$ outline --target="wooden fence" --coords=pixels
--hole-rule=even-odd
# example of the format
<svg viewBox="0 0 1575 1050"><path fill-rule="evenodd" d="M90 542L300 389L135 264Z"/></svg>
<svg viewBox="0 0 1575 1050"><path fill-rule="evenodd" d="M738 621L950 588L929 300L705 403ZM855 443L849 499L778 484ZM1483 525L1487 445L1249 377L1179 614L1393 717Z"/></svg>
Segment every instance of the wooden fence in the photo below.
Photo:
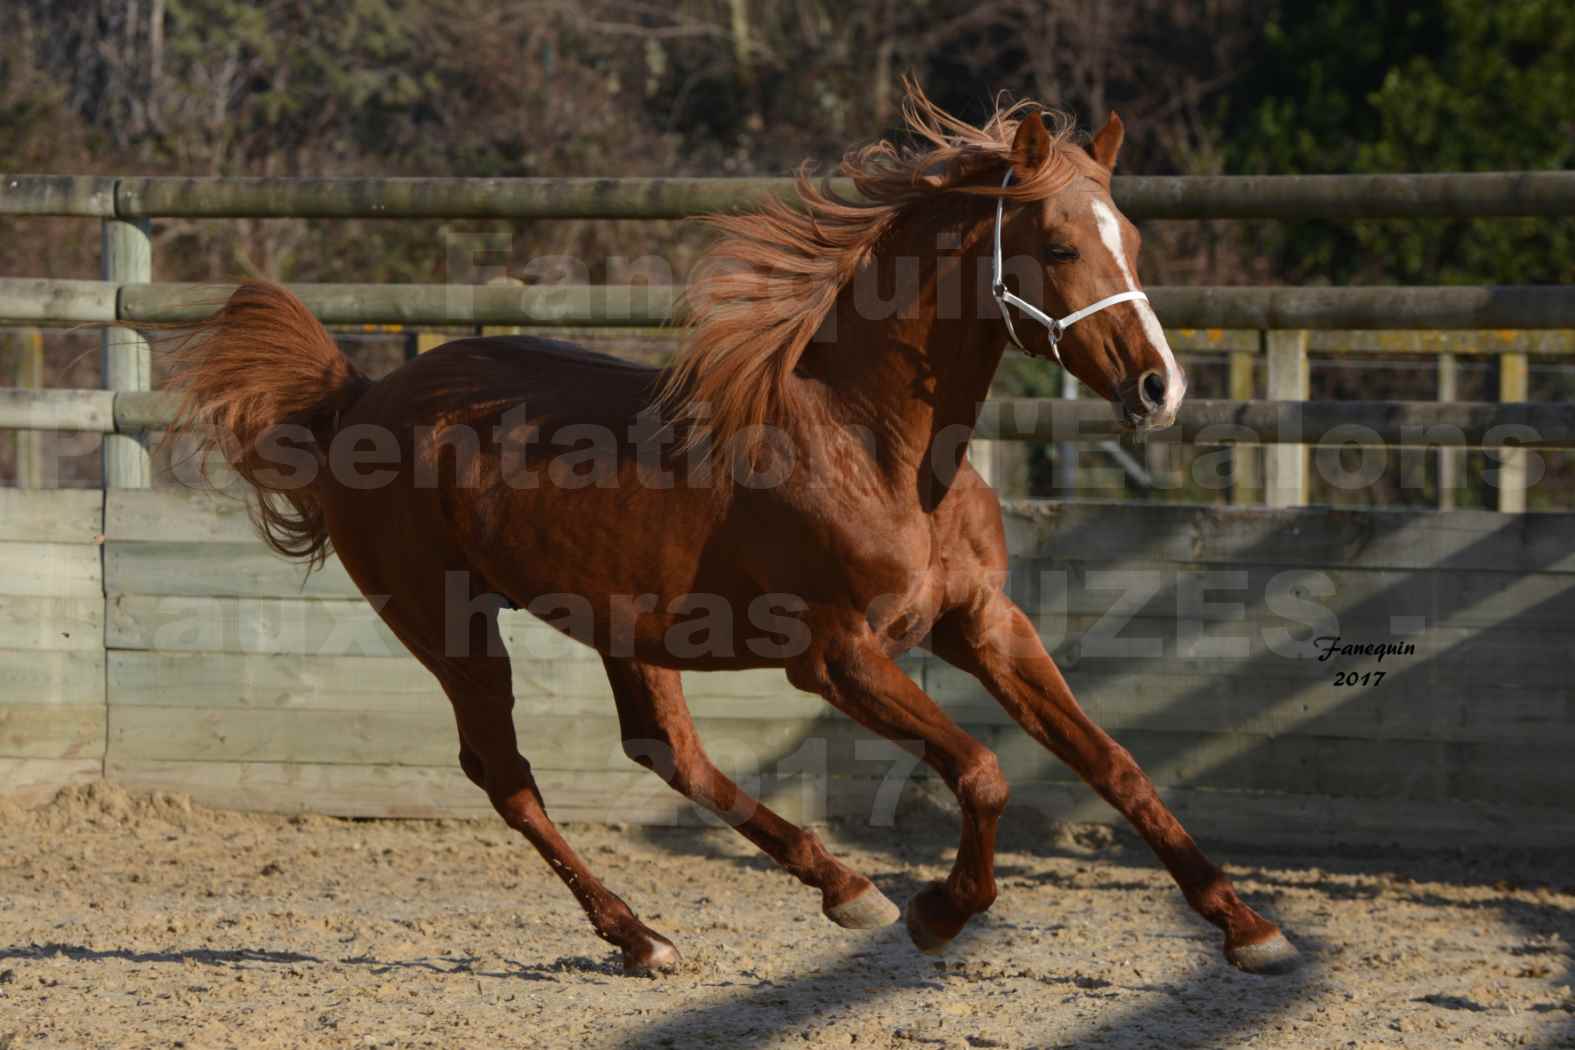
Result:
<svg viewBox="0 0 1575 1050"><path fill-rule="evenodd" d="M1200 833L1286 842L1318 840L1558 843L1575 829L1566 801L1575 784L1575 709L1569 704L1568 640L1575 629L1575 516L1023 503L1008 508L1013 590L1085 704L1138 758ZM486 813L485 798L458 773L453 722L436 682L399 646L334 561L304 584L301 568L271 555L254 537L237 501L204 491L147 490L0 492L4 600L0 600L0 781L10 791L106 775L133 788L183 791L210 805L406 817ZM691 705L713 756L788 816L883 822L942 793L905 752L868 735L772 671L686 675ZM688 804L622 755L611 698L596 655L522 613L506 614L522 746L539 771L548 802L564 820L692 821ZM1001 756L1018 804L1058 819L1106 820L1110 813L1013 725L971 678L922 654L904 664L925 689ZM1326 637L1414 648L1384 656L1319 658Z"/></svg>
<svg viewBox="0 0 1575 1050"><path fill-rule="evenodd" d="M1506 423L1532 427L1541 445L1575 446L1575 412L1568 404L1524 404L1529 356L1573 353L1575 292L1567 288L1360 289L1150 289L1181 347L1230 353L1232 401L1188 403L1174 439L1268 444L1269 506L1219 509L1107 504L1017 504L1008 511L1013 593L1031 614L1083 702L1146 766L1197 832L1270 841L1563 843L1574 829L1567 641L1575 627L1575 516L1302 508L1307 444L1369 440L1441 447L1480 445ZM182 790L211 805L385 816L483 814L486 801L457 771L452 723L438 687L389 635L334 561L308 581L254 539L236 503L210 493L153 487L141 437L169 418L140 337L120 331L105 335L106 391L0 390L0 428L82 430L106 435L105 491L0 491L0 792L108 775L132 787ZM191 180L0 176L0 215L79 215L103 221L104 280L0 279L0 321L44 324L190 317L215 290L153 284L148 219L167 216L598 217L670 218L784 192L781 180ZM881 822L941 794L905 752L866 735L773 672L685 676L692 706L713 756L789 816ZM521 739L562 819L664 821L695 817L662 783L623 757L598 659L522 613L508 616ZM1463 176L1116 180L1117 202L1135 218L1575 215L1575 174L1513 173ZM669 319L673 289L317 286L301 289L323 318L347 323L600 324L635 332ZM1307 403L1307 354L1332 349L1439 354L1441 378L1459 353L1496 353L1502 362L1501 403ZM1109 812L1015 728L971 680L922 654L905 662L910 674L1000 755L1019 804L1064 819L1107 819ZM1005 441L1103 437L1108 410L1075 402L999 403L987 407L980 434ZM1348 643L1400 645L1390 655L1319 658L1315 638L1337 635ZM1504 511L1524 510L1511 459Z"/></svg>
<svg viewBox="0 0 1575 1050"><path fill-rule="evenodd" d="M103 492L76 490L24 490L0 488L0 783L6 791L20 791L100 776L102 772L107 727L105 605L99 538L103 523Z"/></svg>

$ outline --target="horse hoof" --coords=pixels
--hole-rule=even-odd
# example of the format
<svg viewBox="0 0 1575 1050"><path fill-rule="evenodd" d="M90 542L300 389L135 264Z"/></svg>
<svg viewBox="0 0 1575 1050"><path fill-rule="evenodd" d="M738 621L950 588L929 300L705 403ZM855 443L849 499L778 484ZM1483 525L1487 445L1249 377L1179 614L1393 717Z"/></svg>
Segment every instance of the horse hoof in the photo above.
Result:
<svg viewBox="0 0 1575 1050"><path fill-rule="evenodd" d="M669 941L657 934L649 932L645 936L645 943L623 948L623 966L625 976L640 977L651 977L676 971L682 966L682 959L675 946Z"/></svg>
<svg viewBox="0 0 1575 1050"><path fill-rule="evenodd" d="M905 924L911 940L919 951L928 955L941 955L952 938L934 929L924 916L924 902L927 895L944 894L944 884L933 882L909 899L904 911Z"/></svg>
<svg viewBox="0 0 1575 1050"><path fill-rule="evenodd" d="M1292 972L1300 963L1299 952L1278 930L1271 937L1258 943L1228 947L1225 953L1228 961L1243 971L1257 975L1276 975Z"/></svg>
<svg viewBox="0 0 1575 1050"><path fill-rule="evenodd" d="M847 901L824 909L825 916L839 926L850 929L873 929L886 926L896 922L901 913L895 904L872 884L858 895Z"/></svg>

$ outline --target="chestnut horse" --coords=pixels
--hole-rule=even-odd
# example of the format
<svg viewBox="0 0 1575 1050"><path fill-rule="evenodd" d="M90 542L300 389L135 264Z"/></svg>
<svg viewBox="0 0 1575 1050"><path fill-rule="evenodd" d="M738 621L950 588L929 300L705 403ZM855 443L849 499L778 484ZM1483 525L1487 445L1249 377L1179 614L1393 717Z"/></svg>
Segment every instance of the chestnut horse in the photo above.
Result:
<svg viewBox="0 0 1575 1050"><path fill-rule="evenodd" d="M183 409L175 428L220 451L255 491L254 512L266 539L281 553L319 561L331 548L398 638L435 675L453 704L462 770L553 867L631 974L672 970L680 955L593 874L552 823L515 734L510 664L496 616L505 603L532 611L602 654L628 755L737 830L820 896L824 915L848 929L893 923L898 908L817 838L746 795L707 758L685 704L679 672L772 667L873 732L919 747L961 805L961 842L949 877L916 893L902 914L917 948L937 953L996 898L993 848L1008 789L994 754L961 729L893 660L918 645L975 676L1020 725L1126 817L1168 867L1192 908L1223 931L1226 958L1253 973L1288 969L1297 953L1278 929L1247 906L1169 811L1132 757L1083 712L1025 615L1002 590L1008 561L998 500L966 461L967 440L1009 339L1034 355L1057 357L1137 430L1170 425L1186 384L1135 276L1139 236L1111 202L1110 179L1124 131L1115 115L1085 146L1066 122L1019 103L976 127L946 115L910 83L904 111L917 146L867 146L842 161L859 194L845 199L800 177L797 202L711 219L723 234L691 284L689 346L670 370L649 369L554 341L520 337L464 338L425 354L375 383L357 372L303 305L281 286L245 284L175 352ZM376 476L337 452L381 434Z"/></svg>

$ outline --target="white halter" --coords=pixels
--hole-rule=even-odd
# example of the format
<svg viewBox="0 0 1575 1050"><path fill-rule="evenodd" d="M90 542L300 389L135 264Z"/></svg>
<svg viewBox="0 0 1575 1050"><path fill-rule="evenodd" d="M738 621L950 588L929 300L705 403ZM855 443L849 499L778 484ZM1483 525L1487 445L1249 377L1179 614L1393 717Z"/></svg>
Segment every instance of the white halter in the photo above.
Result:
<svg viewBox="0 0 1575 1050"><path fill-rule="evenodd" d="M1060 319L1056 319L1009 291L1004 284L1002 247L1001 243L1005 197L998 197L995 222L992 276L992 292L1011 341L1021 352L1029 353L1016 333L1007 306L1014 306L1031 318L1045 326L1049 334L1050 347L1057 364L1061 364L1058 344L1066 328L1078 321L1109 307L1128 301L1149 300L1144 292L1135 290L1118 293L1099 300ZM1001 188L1011 185L1012 171L1009 167Z"/></svg>

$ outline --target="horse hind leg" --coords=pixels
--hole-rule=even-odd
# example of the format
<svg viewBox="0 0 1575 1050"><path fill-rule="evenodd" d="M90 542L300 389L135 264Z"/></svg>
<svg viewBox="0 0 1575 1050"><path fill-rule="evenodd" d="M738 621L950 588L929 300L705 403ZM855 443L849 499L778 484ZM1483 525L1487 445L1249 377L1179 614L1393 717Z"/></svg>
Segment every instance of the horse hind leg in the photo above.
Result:
<svg viewBox="0 0 1575 1050"><path fill-rule="evenodd" d="M666 938L645 926L623 900L606 888L564 838L549 816L527 760L519 752L512 714L513 704L510 663L498 633L495 613L473 617L465 655L442 654L441 648L410 646L440 681L453 706L461 740L460 764L467 777L483 789L504 821L532 844L579 901L598 936L620 949L626 975L649 975L676 970L682 962L676 947Z"/></svg>
<svg viewBox="0 0 1575 1050"><path fill-rule="evenodd" d="M823 914L835 924L854 930L887 926L900 916L898 909L867 877L853 871L828 852L816 835L789 822L746 793L716 767L702 747L685 700L679 672L629 660L603 656L616 702L625 752L631 760L653 771L676 791L713 814L719 816L801 882L821 892Z"/></svg>

